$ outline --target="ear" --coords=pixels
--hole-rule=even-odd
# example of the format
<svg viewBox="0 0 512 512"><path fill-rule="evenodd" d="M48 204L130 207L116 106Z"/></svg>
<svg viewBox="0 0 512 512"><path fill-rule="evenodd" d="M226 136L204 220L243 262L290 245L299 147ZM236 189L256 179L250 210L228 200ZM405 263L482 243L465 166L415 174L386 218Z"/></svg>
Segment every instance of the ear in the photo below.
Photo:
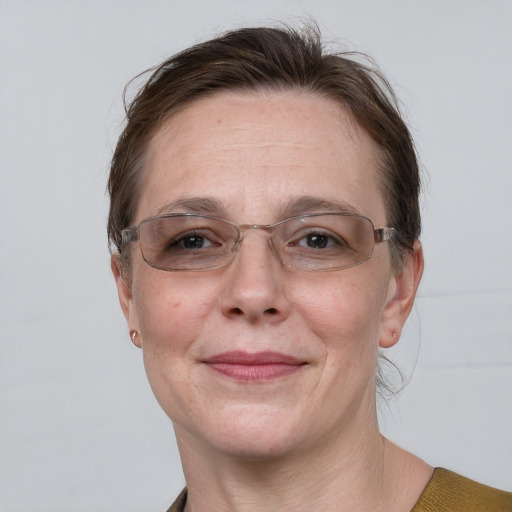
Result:
<svg viewBox="0 0 512 512"><path fill-rule="evenodd" d="M117 288L120 305L127 322L129 331L135 331L140 332L137 312L135 306L131 289L131 283L124 278L120 266L120 260L118 255L113 255L111 258L111 269L115 279ZM138 347L141 348L141 336L134 336L131 341Z"/></svg>
<svg viewBox="0 0 512 512"><path fill-rule="evenodd" d="M381 317L381 324L379 346L383 348L388 348L392 346L399 340L402 329L412 309L417 290L421 279L424 267L424 261L422 247L420 241L416 240L414 244L412 252L408 254L404 267L402 272L391 280L388 292L387 302Z"/></svg>

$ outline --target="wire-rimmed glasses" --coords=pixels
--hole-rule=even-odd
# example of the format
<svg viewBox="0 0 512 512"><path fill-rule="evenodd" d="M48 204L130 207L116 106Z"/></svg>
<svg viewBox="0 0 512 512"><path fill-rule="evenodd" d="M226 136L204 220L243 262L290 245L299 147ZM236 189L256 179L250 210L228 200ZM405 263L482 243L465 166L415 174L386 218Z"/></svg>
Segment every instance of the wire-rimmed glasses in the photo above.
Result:
<svg viewBox="0 0 512 512"><path fill-rule="evenodd" d="M345 269L362 263L372 256L375 243L391 240L395 233L394 228L387 227L375 229L371 219L357 214L336 212L307 214L291 217L269 225L241 225L218 217L188 213L171 213L145 219L136 226L125 229L121 232L123 245L138 241L143 258L148 265L166 271L200 271L216 269L229 264L235 257L242 243L246 230L265 230L269 235L269 247L283 265L301 270L312 271L331 271Z"/></svg>

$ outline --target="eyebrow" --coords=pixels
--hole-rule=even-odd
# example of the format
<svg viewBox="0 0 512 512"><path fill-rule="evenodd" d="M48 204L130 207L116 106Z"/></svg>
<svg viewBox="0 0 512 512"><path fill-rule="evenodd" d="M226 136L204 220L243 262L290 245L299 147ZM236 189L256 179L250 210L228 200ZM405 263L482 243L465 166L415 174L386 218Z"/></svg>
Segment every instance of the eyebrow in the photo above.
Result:
<svg viewBox="0 0 512 512"><path fill-rule="evenodd" d="M341 201L334 201L313 196L301 196L289 201L280 212L280 217L283 218L309 213L321 213L325 212L357 214L361 214L356 208L345 202Z"/></svg>
<svg viewBox="0 0 512 512"><path fill-rule="evenodd" d="M218 200L208 196L202 196L198 197L184 197L173 200L166 203L156 211L155 216L163 215L176 212L177 210L182 211L185 213L191 213L212 215L219 216L226 213L226 210Z"/></svg>
<svg viewBox="0 0 512 512"><path fill-rule="evenodd" d="M361 214L358 210L346 202L328 200L328 199L311 196L300 196L289 201L282 207L278 211L277 220L282 220L287 218L309 213L335 212L353 214ZM155 212L155 216L178 212L217 216L223 218L229 218L228 209L220 202L214 198L209 196L199 196L197 197L184 197L173 200L166 203Z"/></svg>

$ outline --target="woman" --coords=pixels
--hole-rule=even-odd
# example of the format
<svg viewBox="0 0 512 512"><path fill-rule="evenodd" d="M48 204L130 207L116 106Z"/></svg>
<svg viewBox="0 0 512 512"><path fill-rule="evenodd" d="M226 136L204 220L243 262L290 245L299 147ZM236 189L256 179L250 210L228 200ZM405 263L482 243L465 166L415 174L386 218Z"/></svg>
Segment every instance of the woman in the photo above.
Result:
<svg viewBox="0 0 512 512"><path fill-rule="evenodd" d="M377 362L380 349L395 345L410 311L423 270L418 199L419 173L413 143L387 82L376 72L346 56L326 53L314 31L261 28L239 30L199 45L169 59L155 71L128 108L127 124L114 153L109 184L111 203L108 230L113 247L112 268L133 344L141 348L149 380L159 404L173 421L187 486L170 511L373 511L512 510L511 496L429 465L380 436L377 424L375 391L380 382Z"/></svg>

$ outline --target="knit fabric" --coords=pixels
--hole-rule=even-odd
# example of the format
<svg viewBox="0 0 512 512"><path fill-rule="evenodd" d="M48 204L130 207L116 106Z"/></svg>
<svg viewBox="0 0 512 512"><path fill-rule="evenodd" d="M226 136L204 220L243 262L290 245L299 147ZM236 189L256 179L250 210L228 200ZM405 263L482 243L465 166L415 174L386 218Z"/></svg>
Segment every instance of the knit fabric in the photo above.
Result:
<svg viewBox="0 0 512 512"><path fill-rule="evenodd" d="M442 468L437 468L415 506L411 512L512 512L512 493L499 490L484 485Z"/></svg>

